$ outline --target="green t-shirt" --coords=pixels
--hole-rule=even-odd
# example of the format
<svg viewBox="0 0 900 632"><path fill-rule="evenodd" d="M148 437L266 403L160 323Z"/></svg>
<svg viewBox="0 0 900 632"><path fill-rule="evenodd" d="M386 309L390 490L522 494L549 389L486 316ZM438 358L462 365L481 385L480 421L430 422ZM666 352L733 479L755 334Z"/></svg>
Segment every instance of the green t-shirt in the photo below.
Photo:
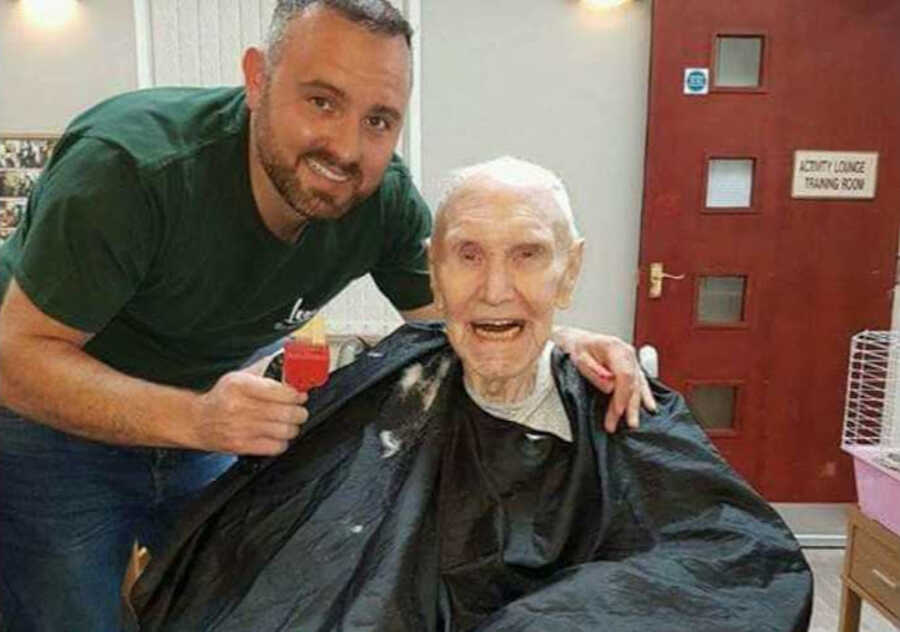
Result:
<svg viewBox="0 0 900 632"><path fill-rule="evenodd" d="M241 365L254 350L271 343L297 327L354 279L371 272L377 285L398 309L412 309L430 303L424 240L431 230L431 215L399 159L391 163L378 190L339 220L310 222L295 245L280 241L265 228L253 200L248 170L248 114L242 89L164 89L131 92L100 104L74 120L55 148L53 157L33 191L19 229L0 247L0 287L4 291L13 275L26 294L46 314L74 328L95 334L84 348L90 355L127 374L167 384L206 389L222 374Z"/></svg>

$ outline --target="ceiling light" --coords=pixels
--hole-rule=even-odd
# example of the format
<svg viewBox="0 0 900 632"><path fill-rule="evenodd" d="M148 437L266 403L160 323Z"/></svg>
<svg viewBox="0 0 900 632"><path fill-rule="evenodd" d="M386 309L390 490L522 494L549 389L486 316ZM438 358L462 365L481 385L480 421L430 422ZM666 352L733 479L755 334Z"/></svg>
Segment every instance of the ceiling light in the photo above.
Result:
<svg viewBox="0 0 900 632"><path fill-rule="evenodd" d="M47 28L57 28L68 22L75 12L77 0L22 0L22 9L26 18L36 26Z"/></svg>
<svg viewBox="0 0 900 632"><path fill-rule="evenodd" d="M618 6L624 4L630 0L582 0L583 4L589 9L594 10L602 10Z"/></svg>

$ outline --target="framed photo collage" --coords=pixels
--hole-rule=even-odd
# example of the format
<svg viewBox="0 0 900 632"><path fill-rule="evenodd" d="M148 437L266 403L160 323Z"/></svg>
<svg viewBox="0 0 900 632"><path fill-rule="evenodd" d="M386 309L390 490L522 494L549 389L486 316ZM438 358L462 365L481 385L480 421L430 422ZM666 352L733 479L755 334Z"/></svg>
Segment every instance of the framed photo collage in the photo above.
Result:
<svg viewBox="0 0 900 632"><path fill-rule="evenodd" d="M31 134L0 134L0 243L6 240L17 228L24 213L28 197L42 170L49 160L58 137L49 135Z"/></svg>

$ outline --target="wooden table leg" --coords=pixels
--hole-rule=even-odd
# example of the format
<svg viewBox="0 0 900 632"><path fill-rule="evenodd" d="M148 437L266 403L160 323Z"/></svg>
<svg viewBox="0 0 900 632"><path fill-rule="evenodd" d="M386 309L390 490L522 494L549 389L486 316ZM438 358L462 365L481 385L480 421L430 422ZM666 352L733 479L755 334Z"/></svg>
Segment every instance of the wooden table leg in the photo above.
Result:
<svg viewBox="0 0 900 632"><path fill-rule="evenodd" d="M858 632L860 623L861 605L861 597L848 587L846 583L843 583L841 598L841 606L839 624L839 632Z"/></svg>

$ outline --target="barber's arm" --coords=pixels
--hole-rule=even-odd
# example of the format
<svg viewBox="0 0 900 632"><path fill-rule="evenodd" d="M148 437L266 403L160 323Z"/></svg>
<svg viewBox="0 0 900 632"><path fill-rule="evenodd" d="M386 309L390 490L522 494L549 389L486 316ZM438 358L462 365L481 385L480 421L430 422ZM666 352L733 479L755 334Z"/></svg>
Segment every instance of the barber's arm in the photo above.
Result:
<svg viewBox="0 0 900 632"><path fill-rule="evenodd" d="M130 445L172 446L239 453L270 454L282 451L307 414L299 405L305 398L279 383L242 373L224 375L209 392L203 393L157 384L125 374L95 359L83 349L93 333L101 330L126 305L150 273L161 231L158 214L133 167L133 161L117 147L89 137L64 139L32 194L30 216L20 249L10 264L12 274L0 312L0 403L32 419L73 434L100 441Z"/></svg>
<svg viewBox="0 0 900 632"><path fill-rule="evenodd" d="M639 366L634 348L617 337L594 333L575 328L556 326L552 336L554 342L571 356L580 373L599 390L607 394L612 394L612 399L604 417L604 429L613 433L624 414L628 427L638 428L641 404L651 412L656 412L657 406L648 384Z"/></svg>
<svg viewBox="0 0 900 632"><path fill-rule="evenodd" d="M235 453L274 454L282 452L306 418L305 395L275 381L242 372L225 374L210 391L203 393L156 384L126 375L94 359L82 349L92 335L68 326L43 313L13 280L0 309L0 403L24 415L66 432L87 438L116 444L179 447Z"/></svg>
<svg viewBox="0 0 900 632"><path fill-rule="evenodd" d="M400 314L406 322L414 322L443 321L444 317L442 312L433 303L419 308L407 310L400 310Z"/></svg>

